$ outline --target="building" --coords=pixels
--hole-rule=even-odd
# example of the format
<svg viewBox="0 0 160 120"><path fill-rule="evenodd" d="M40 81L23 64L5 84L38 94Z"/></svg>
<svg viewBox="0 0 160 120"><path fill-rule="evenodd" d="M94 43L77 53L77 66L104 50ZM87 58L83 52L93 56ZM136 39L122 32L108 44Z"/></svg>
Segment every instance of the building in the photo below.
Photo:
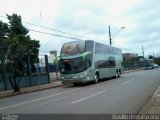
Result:
<svg viewBox="0 0 160 120"><path fill-rule="evenodd" d="M53 62L57 55L57 51L50 51L50 54L48 53L45 54L45 53L39 55L39 62L43 64L45 63L45 57L43 56L48 55L48 63L53 63Z"/></svg>
<svg viewBox="0 0 160 120"><path fill-rule="evenodd" d="M124 60L131 60L133 58L137 58L138 56L138 54L132 53L123 53L123 56Z"/></svg>

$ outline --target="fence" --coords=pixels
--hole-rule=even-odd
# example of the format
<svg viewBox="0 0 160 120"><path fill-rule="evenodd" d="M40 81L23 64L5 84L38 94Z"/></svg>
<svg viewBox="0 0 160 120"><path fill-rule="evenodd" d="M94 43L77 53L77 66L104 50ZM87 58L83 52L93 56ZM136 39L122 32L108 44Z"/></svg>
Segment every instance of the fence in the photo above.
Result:
<svg viewBox="0 0 160 120"><path fill-rule="evenodd" d="M48 64L48 57L49 56L45 55L45 64L44 62L42 66L39 66L39 64L31 64L31 61L29 56L28 55L26 61L24 61L25 65L24 70L24 75L21 79L20 84L20 88L33 86L43 84L49 83L51 82L50 80L50 76L49 72L51 68L49 67L52 66ZM0 91L12 89L11 84L9 80L9 74L6 69L5 55L4 54L0 54ZM56 69L55 67L54 71Z"/></svg>
<svg viewBox="0 0 160 120"><path fill-rule="evenodd" d="M130 70L140 69L143 68L143 62L141 61L123 61L122 65L123 65L125 71Z"/></svg>

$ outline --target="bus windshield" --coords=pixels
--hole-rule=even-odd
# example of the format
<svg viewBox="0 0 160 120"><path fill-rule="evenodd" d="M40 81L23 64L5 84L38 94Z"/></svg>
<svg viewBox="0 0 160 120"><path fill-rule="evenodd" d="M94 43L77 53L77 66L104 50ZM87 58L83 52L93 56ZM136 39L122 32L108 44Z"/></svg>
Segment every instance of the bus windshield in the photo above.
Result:
<svg viewBox="0 0 160 120"><path fill-rule="evenodd" d="M79 54L82 54L83 53L85 49L85 45L83 41L74 41L76 42L72 42L66 43L64 44L61 51L61 55L62 57L65 56L71 56Z"/></svg>
<svg viewBox="0 0 160 120"><path fill-rule="evenodd" d="M83 58L79 57L78 58L70 59L61 59L60 63L61 61L61 70L60 68L61 73L66 74L72 74L81 72L85 70L86 70L86 62L81 59Z"/></svg>

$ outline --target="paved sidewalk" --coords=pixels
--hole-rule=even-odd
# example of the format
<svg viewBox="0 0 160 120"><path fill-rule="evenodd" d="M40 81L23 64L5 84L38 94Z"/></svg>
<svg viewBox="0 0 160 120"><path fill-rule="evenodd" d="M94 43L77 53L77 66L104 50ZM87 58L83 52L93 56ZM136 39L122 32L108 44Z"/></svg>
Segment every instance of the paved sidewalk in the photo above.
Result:
<svg viewBox="0 0 160 120"><path fill-rule="evenodd" d="M0 98L2 98L18 95L28 93L42 90L49 89L56 87L62 86L61 81L56 80L50 83L51 84L46 84L38 86L27 87L25 88L21 88L21 91L19 92L14 93L16 92L13 92L13 90L9 90L0 92Z"/></svg>

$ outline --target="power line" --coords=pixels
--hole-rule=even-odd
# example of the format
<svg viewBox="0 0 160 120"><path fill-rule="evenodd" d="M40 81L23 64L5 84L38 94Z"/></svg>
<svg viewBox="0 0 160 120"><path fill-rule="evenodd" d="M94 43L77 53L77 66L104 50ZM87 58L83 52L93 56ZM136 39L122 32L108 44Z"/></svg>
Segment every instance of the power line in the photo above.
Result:
<svg viewBox="0 0 160 120"><path fill-rule="evenodd" d="M74 34L67 32L66 32L59 30L46 27L38 25L32 24L33 23L24 22L23 23L34 26L46 29L58 32L71 35L85 38L87 37L83 36L82 36Z"/></svg>
<svg viewBox="0 0 160 120"><path fill-rule="evenodd" d="M87 38L87 37L74 34L67 32L55 29L42 26L30 23L26 22L21 22L23 23L34 26L46 29L58 32L71 35L80 37ZM5 18L7 19L8 18L4 16L0 16L0 17Z"/></svg>
<svg viewBox="0 0 160 120"><path fill-rule="evenodd" d="M78 40L82 40L82 39L71 37L60 35L51 33L43 32L31 29L28 30L31 31L44 34L53 35L54 36L66 38ZM35 26L47 29L59 32L68 34L73 35L75 35L75 34L68 33L63 31L53 29L41 26L30 23L26 22L22 22L24 23ZM0 16L0 17L5 18L7 19L8 18L4 16ZM78 35L76 35L76 36L77 36ZM82 36L81 35L81 37L82 37Z"/></svg>
<svg viewBox="0 0 160 120"><path fill-rule="evenodd" d="M31 31L43 34L52 35L53 36L66 38L76 40L83 40L85 39L80 39L78 38L65 36L51 33L44 32L31 29L28 30ZM106 42L104 40L100 40L90 39L89 40L97 41Z"/></svg>
<svg viewBox="0 0 160 120"><path fill-rule="evenodd" d="M66 32L59 30L46 27L38 25L36 25L31 23L25 22L21 22L23 23L34 26L39 27L50 30L58 32L67 34L76 36L85 38L89 39L85 36L82 36L74 34L67 32ZM42 32L37 30L29 29L31 31L43 34L53 35L54 36L66 38L70 39L79 40L84 40L82 39L77 38L73 37L70 37L57 34L50 33L46 32ZM106 41L102 40L88 39L91 40L104 42ZM0 16L0 17L5 18L7 19L8 18L4 16Z"/></svg>
<svg viewBox="0 0 160 120"><path fill-rule="evenodd" d="M28 30L31 31L44 34L51 35L59 37L67 38L77 40L82 40L82 39L71 37L60 35L51 33L43 32L31 29Z"/></svg>
<svg viewBox="0 0 160 120"><path fill-rule="evenodd" d="M35 26L40 27L45 29L52 30L54 31L63 33L76 36L79 37L81 37L89 39L88 37L84 36L82 36L70 33L58 30L46 27L37 25L30 23L26 22L22 22L24 23ZM60 36L67 38L74 39L76 39L79 40L77 39L81 40L82 40L82 39L70 37L68 37L61 35L53 34L47 33L47 34L52 35L59 37L62 37ZM41 33L45 34L44 32L39 31L39 33ZM97 41L102 41L105 42L103 40L99 40ZM93 40L95 39L91 39L89 40ZM35 29L34 32L36 31ZM33 31L32 29L31 31Z"/></svg>

